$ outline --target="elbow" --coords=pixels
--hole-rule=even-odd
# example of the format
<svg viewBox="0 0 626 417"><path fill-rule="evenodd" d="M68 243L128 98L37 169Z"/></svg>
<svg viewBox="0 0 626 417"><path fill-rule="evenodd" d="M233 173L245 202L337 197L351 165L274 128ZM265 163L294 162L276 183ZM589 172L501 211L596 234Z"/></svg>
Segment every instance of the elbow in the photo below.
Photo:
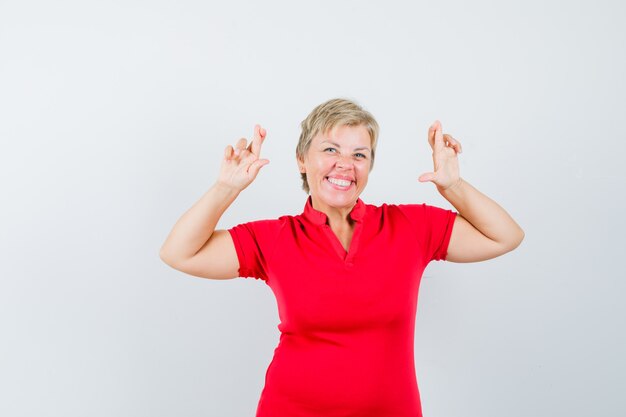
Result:
<svg viewBox="0 0 626 417"><path fill-rule="evenodd" d="M162 248L161 248L159 252L159 257L162 261L168 265L172 266L172 260L170 254Z"/></svg>
<svg viewBox="0 0 626 417"><path fill-rule="evenodd" d="M508 246L508 251L511 251L515 249L520 245L523 240L525 236L525 232L520 228L518 228L518 229L511 240L507 246Z"/></svg>
<svg viewBox="0 0 626 417"><path fill-rule="evenodd" d="M525 234L524 230L520 227L518 227L517 238L515 247L518 247L524 239L525 235Z"/></svg>
<svg viewBox="0 0 626 417"><path fill-rule="evenodd" d="M194 256L186 256L170 248L169 249L164 246L159 250L159 257L164 263L173 268L180 270L182 265L183 265Z"/></svg>

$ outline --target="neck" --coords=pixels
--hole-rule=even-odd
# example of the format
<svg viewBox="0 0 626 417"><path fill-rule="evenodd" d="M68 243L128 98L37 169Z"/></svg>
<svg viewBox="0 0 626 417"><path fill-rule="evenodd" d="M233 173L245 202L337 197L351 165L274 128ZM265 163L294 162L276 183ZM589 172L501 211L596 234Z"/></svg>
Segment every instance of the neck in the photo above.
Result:
<svg viewBox="0 0 626 417"><path fill-rule="evenodd" d="M311 196L312 203L312 207L316 210L322 212L327 216L329 225L332 227L337 227L341 228L347 226L351 226L354 224L354 220L350 217L350 213L356 204L356 201L348 207L336 207L327 205L320 202L315 197Z"/></svg>

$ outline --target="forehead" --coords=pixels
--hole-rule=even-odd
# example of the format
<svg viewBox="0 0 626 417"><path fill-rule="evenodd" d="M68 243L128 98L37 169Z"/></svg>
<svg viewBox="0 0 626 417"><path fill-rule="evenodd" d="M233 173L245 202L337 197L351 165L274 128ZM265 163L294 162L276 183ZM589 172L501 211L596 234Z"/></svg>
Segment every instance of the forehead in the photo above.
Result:
<svg viewBox="0 0 626 417"><path fill-rule="evenodd" d="M326 132L319 132L313 139L313 143L320 143L326 141L334 142L339 144L346 143L344 144L369 146L371 141L368 129L365 125L350 126L348 125L339 125L341 126L336 126Z"/></svg>

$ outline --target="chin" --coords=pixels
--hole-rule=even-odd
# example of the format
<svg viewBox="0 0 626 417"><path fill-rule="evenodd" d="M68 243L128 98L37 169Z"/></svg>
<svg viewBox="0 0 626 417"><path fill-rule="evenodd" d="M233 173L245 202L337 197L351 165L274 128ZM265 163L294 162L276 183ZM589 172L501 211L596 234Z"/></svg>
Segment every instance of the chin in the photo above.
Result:
<svg viewBox="0 0 626 417"><path fill-rule="evenodd" d="M351 205L356 201L360 193L361 192L343 192L335 193L329 192L324 192L317 195L319 199L329 206L340 207Z"/></svg>
<svg viewBox="0 0 626 417"><path fill-rule="evenodd" d="M325 178L316 185L318 185L314 191L312 190L311 195L315 196L316 200L321 202L322 204L333 207L347 207L353 205L357 200L363 189L362 185L364 180L361 178L357 178L356 182L353 182L349 190L345 190L337 189L328 183Z"/></svg>

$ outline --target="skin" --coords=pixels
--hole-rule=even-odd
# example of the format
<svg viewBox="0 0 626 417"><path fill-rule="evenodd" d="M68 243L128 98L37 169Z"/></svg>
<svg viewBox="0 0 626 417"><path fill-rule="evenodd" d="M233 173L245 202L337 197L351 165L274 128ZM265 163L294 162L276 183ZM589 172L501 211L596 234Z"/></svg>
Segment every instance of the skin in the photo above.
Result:
<svg viewBox="0 0 626 417"><path fill-rule="evenodd" d="M437 120L428 129L428 142L432 150L434 170L423 174L419 177L419 182L432 182L443 197L451 203L458 212L453 227L446 260L453 262L478 262L499 256L516 248L525 236L523 230L502 207L461 178L459 172L458 155L462 150L460 142L448 134L443 134L441 123ZM325 213L328 218L329 225L347 250L352 236L354 226L349 214L367 183L371 160L369 135L365 126L340 126L314 137L304 159L297 159L300 172L306 173L314 208ZM270 162L266 159L260 159L261 146L266 136L266 130L256 124L253 139L248 146L245 138L240 139L234 148L227 146L218 184L237 193L247 187L255 178L261 167ZM355 181L348 190L334 189L326 180L327 176L348 176Z"/></svg>
<svg viewBox="0 0 626 417"><path fill-rule="evenodd" d="M314 137L304 159L297 159L300 172L306 173L312 200L313 208L326 214L331 228L336 231L347 231L353 229L353 222L349 215L357 200L367 184L371 163L371 139L366 127L362 125L356 126L345 126L337 126L328 132L319 134ZM354 180L347 190L339 189L331 184L326 177L346 176Z"/></svg>
<svg viewBox="0 0 626 417"><path fill-rule="evenodd" d="M454 223L447 253L446 260L452 262L476 262L494 258L515 249L522 241L525 235L521 228L504 209L491 199L479 191L460 177L458 162L458 153L462 152L461 144L449 134L443 134L441 124L437 119L430 127L428 133L428 141L433 151L433 156L434 171L422 174L419 178L419 182L431 182L435 184L440 194L454 206L458 213Z"/></svg>
<svg viewBox="0 0 626 417"><path fill-rule="evenodd" d="M252 141L242 138L234 146L228 145L225 150L218 180L177 222L162 247L159 255L168 265L191 275L213 279L231 279L239 276L239 262L232 238L227 230L215 230L217 223L224 212L244 189L254 180L262 167L268 164L269 160L260 158L261 147L266 137L265 129L256 124ZM434 171L421 174L419 182L433 182L442 196L455 207L458 213L452 231L446 259L452 262L476 262L496 257L516 248L524 238L524 232L502 207L472 186L459 176L457 154L461 152L461 144L450 135L442 133L441 123L437 120L429 128L428 141L433 151ZM371 145L365 128L356 126L339 128L315 138L304 159L297 161L301 172L306 172L312 193L313 207L326 213L334 233L348 251L354 228L348 216L360 194L366 186L370 165L368 149L354 149ZM324 181L327 175L341 175L353 177L356 183L346 191L334 189ZM337 143L332 145L323 141Z"/></svg>

